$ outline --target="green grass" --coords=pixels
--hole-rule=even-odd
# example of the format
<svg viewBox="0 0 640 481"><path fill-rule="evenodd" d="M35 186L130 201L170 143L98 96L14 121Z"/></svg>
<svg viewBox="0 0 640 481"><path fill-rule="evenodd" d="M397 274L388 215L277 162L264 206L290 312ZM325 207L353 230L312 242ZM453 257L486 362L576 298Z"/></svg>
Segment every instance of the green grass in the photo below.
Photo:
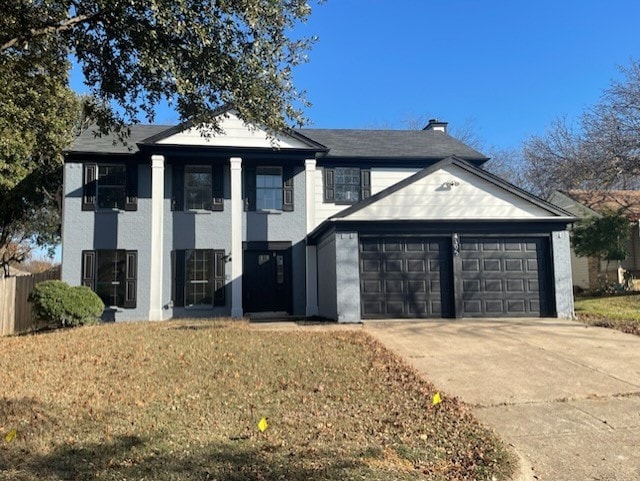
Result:
<svg viewBox="0 0 640 481"><path fill-rule="evenodd" d="M613 328L629 333L640 335L640 295L618 295L610 297L577 298L575 303L576 315L580 321L590 325Z"/></svg>
<svg viewBox="0 0 640 481"><path fill-rule="evenodd" d="M335 331L266 332L253 330L245 323L187 321L93 326L44 334L0 339L0 480L10 480L289 480L360 479L375 480L454 479L469 480L508 479L513 470L513 460L506 446L490 431L481 426L462 402L445 395L442 403L434 407L430 399L436 389L371 338L361 332ZM265 415L270 425L264 433L258 431L257 422ZM17 437L8 443L3 435L17 428Z"/></svg>

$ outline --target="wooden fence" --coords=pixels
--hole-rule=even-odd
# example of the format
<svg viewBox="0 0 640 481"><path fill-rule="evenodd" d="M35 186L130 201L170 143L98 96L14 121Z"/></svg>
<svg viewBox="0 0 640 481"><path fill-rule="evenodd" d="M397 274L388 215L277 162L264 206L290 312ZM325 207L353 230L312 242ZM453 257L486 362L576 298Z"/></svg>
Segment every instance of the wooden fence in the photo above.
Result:
<svg viewBox="0 0 640 481"><path fill-rule="evenodd" d="M37 283L47 280L56 279L60 279L61 272L59 266L44 272L32 275L11 277L0 279L0 335L6 335L26 332L38 327L38 323L32 316L31 304L28 300L30 294Z"/></svg>

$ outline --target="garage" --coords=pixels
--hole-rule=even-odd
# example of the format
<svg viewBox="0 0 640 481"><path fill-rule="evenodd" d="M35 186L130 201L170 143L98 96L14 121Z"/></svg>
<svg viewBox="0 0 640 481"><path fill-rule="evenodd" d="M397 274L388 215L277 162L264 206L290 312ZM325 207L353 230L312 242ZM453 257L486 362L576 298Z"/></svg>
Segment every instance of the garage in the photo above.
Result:
<svg viewBox="0 0 640 481"><path fill-rule="evenodd" d="M361 237L359 247L361 313L363 318L435 318L458 317L536 317L552 315L550 257L547 237L460 237L459 251L454 254L451 236L443 237Z"/></svg>
<svg viewBox="0 0 640 481"><path fill-rule="evenodd" d="M451 238L387 238L363 237L360 243L360 267L361 309L363 318L437 318L453 316L453 297L451 251Z"/></svg>
<svg viewBox="0 0 640 481"><path fill-rule="evenodd" d="M462 303L462 317L532 317L552 315L550 258L547 238L540 237L520 238L464 238L460 240Z"/></svg>

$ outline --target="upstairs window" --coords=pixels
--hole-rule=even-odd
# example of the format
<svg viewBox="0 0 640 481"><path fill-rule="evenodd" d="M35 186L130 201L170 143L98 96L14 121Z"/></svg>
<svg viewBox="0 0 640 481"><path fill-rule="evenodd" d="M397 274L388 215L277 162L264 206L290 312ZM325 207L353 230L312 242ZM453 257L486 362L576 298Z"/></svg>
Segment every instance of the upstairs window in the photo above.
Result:
<svg viewBox="0 0 640 481"><path fill-rule="evenodd" d="M212 210L213 197L212 194L212 170L210 165L189 165L185 166L184 179L185 205L185 210Z"/></svg>
<svg viewBox="0 0 640 481"><path fill-rule="evenodd" d="M360 176L360 169L358 168L337 167L335 170L335 202L346 202L350 203L357 202L360 198L361 181Z"/></svg>
<svg viewBox="0 0 640 481"><path fill-rule="evenodd" d="M220 163L206 164L194 164L186 165L176 162L171 165L172 187L172 210L177 211L224 211L224 165Z"/></svg>
<svg viewBox="0 0 640 481"><path fill-rule="evenodd" d="M371 173L369 169L365 169L354 167L324 167L324 201L339 204L352 204L371 196Z"/></svg>
<svg viewBox="0 0 640 481"><path fill-rule="evenodd" d="M121 164L119 165L98 165L97 192L97 207L100 209L115 209L124 210L126 194L126 166Z"/></svg>
<svg viewBox="0 0 640 481"><path fill-rule="evenodd" d="M244 173L243 179L245 210L252 211L294 211L294 179L296 168L290 165L280 166L257 166L249 165L242 169Z"/></svg>
<svg viewBox="0 0 640 481"><path fill-rule="evenodd" d="M83 187L82 210L86 211L101 210L122 210L133 211L137 210L138 170L138 164L130 163L99 164L93 163L85 163L83 167Z"/></svg>
<svg viewBox="0 0 640 481"><path fill-rule="evenodd" d="M283 202L283 190L282 169L279 167L257 167L256 172L256 210L282 210Z"/></svg>

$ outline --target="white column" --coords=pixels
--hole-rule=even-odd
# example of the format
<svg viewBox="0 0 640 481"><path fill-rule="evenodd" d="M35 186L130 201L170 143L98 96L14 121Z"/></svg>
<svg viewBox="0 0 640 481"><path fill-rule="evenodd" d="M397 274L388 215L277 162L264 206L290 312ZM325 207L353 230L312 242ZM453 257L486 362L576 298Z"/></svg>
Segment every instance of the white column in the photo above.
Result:
<svg viewBox="0 0 640 481"><path fill-rule="evenodd" d="M306 226L307 234L311 232L316 227L315 222L316 222L315 207L315 187L316 165L316 159L307 159L305 162L305 173L306 195Z"/></svg>
<svg viewBox="0 0 640 481"><path fill-rule="evenodd" d="M306 316L313 316L318 314L317 289L317 259L316 246L312 246L306 245ZM305 164L306 210L306 230L308 235L316 226L315 203L315 189L316 159L306 159Z"/></svg>
<svg viewBox="0 0 640 481"><path fill-rule="evenodd" d="M151 155L151 239L150 256L151 260L150 273L150 297L149 320L162 320L163 312L162 292L163 288L163 218L164 196L164 164L165 158L161 155Z"/></svg>
<svg viewBox="0 0 640 481"><path fill-rule="evenodd" d="M238 157L230 157L231 181L231 275L232 276L231 285L232 294L231 299L231 316L235 318L243 318L242 293L243 252L242 245L242 217L243 211L242 188L242 159Z"/></svg>

